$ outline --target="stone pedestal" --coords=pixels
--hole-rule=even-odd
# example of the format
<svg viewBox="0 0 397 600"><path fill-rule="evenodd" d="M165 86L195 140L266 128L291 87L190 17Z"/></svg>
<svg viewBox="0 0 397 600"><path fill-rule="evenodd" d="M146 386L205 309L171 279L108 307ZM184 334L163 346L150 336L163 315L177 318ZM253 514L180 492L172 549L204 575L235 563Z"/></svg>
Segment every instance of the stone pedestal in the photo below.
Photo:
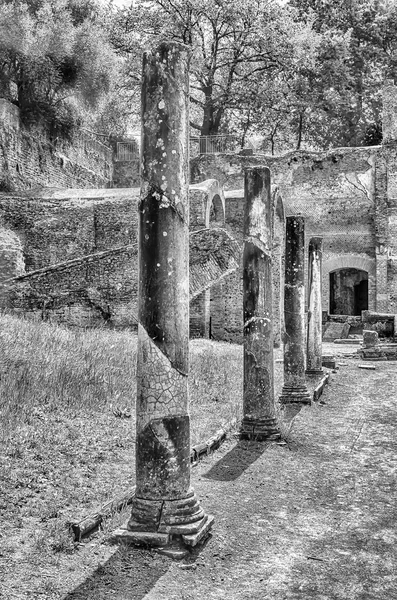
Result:
<svg viewBox="0 0 397 600"><path fill-rule="evenodd" d="M367 349L370 348L375 348L379 346L379 337L377 332L376 331L368 330L364 330L363 333L363 347Z"/></svg>
<svg viewBox="0 0 397 600"><path fill-rule="evenodd" d="M274 398L273 330L272 279L272 206L270 190L270 171L267 167L249 169L245 173L244 247L243 262L244 371L243 418L240 433L241 438L258 440L275 439L280 437Z"/></svg>
<svg viewBox="0 0 397 600"><path fill-rule="evenodd" d="M322 363L322 292L321 288L322 278L322 238L316 237L310 240L309 247L309 300L307 322L307 357L306 374L314 376L323 374Z"/></svg>
<svg viewBox="0 0 397 600"><path fill-rule="evenodd" d="M188 406L189 277L188 234L189 214L188 191L188 54L186 48L177 44L162 44L154 52L145 54L143 62L142 113L141 198L139 208L139 308L136 421L136 491L127 528L120 537L133 543L161 546L165 552L179 556L190 545L195 545L207 535L213 519L205 514L190 486L190 420Z"/></svg>
<svg viewBox="0 0 397 600"><path fill-rule="evenodd" d="M284 313L285 325L284 352L284 384L280 398L280 402L284 404L297 402L311 404L311 396L306 385L305 376L305 321L304 317L305 301L304 274L304 217L291 216L286 218L286 238L285 271Z"/></svg>

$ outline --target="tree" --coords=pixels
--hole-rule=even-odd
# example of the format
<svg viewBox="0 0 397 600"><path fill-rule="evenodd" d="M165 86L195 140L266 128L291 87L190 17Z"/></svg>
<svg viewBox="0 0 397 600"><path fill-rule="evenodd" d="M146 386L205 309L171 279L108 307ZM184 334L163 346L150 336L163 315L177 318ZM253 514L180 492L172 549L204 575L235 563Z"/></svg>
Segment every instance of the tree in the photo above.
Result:
<svg viewBox="0 0 397 600"><path fill-rule="evenodd" d="M328 41L323 47L319 56L319 69L312 79L312 91L317 104L312 106L312 120L311 133L313 137L322 140L322 145L355 145L379 143L381 139L381 89L385 75L394 78L397 74L397 62L394 57L397 49L397 5L393 0L335 0L331 3L326 0L290 0L291 5L297 8L300 17L304 22L309 14L313 20L313 28Z"/></svg>
<svg viewBox="0 0 397 600"><path fill-rule="evenodd" d="M126 9L118 11L113 23L112 40L117 51L128 58L131 87L138 84L140 77L140 57L142 50L163 40L177 40L192 47L191 75L191 127L202 135L214 135L228 130L228 121L232 113L237 114L245 110L247 114L252 112L252 89L256 82L271 81L286 69L294 58L297 48L301 47L310 28L305 22L297 23L287 8L272 0L253 0L247 3L242 0L153 0L147 1L139 0Z"/></svg>
<svg viewBox="0 0 397 600"><path fill-rule="evenodd" d="M38 123L45 126L52 135L69 135L76 124L84 122L98 105L109 89L114 67L117 60L107 39L107 35L101 21L101 10L93 0L0 0L0 94L19 106L22 120L27 124Z"/></svg>

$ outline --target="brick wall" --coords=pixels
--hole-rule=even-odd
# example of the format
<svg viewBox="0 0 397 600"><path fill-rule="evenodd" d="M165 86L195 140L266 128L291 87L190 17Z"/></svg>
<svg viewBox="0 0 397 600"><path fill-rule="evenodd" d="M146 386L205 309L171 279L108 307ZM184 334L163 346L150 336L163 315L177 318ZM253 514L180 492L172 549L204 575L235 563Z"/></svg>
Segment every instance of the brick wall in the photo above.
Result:
<svg viewBox="0 0 397 600"><path fill-rule="evenodd" d="M88 133L77 135L72 145L59 141L55 144L49 141L40 129L27 130L20 125L18 108L6 100L0 98L0 190L12 191L21 190L28 190L36 187L85 188L110 187L112 178L112 168L111 152Z"/></svg>
<svg viewBox="0 0 397 600"><path fill-rule="evenodd" d="M115 327L136 327L138 288L137 253L139 188L98 190L76 189L62 190L44 189L31 196L26 194L0 195L0 278L3 284L2 306L41 318L78 326L95 326L100 323ZM237 269L241 247L222 229L214 227L190 233L190 294L192 299L191 314L191 334L200 336L209 334L210 285ZM207 194L208 210L215 196Z"/></svg>

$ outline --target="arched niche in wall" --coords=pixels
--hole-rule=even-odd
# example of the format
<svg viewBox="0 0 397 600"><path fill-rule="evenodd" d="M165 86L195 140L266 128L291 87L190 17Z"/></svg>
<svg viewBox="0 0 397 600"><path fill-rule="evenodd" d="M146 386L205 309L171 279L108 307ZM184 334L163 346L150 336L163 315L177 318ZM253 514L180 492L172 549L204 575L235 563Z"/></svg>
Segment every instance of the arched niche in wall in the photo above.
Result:
<svg viewBox="0 0 397 600"><path fill-rule="evenodd" d="M375 310L376 302L376 267L375 258L365 257L359 255L347 254L325 259L323 262L323 308L328 307L328 314L360 315L362 310Z"/></svg>
<svg viewBox="0 0 397 600"><path fill-rule="evenodd" d="M223 189L217 180L210 179L197 184L192 184L189 186L190 204L190 230L196 231L203 228L216 227L223 227L225 220L225 199Z"/></svg>
<svg viewBox="0 0 397 600"><path fill-rule="evenodd" d="M284 296L284 266L285 244L285 213L283 200L279 190L276 186L272 193L273 215L273 243L272 256L273 262L272 266L273 278L273 324L274 346L279 347L281 343L284 326L284 316L283 312Z"/></svg>

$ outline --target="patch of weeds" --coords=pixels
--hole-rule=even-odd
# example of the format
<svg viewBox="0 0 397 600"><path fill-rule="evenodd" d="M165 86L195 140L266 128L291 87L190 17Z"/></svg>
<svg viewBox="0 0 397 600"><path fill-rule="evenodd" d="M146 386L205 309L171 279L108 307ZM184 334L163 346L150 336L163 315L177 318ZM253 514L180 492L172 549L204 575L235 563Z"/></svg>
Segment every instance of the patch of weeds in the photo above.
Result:
<svg viewBox="0 0 397 600"><path fill-rule="evenodd" d="M46 525L45 529L36 535L35 542L32 551L39 555L53 553L72 554L76 548L73 537L63 519L58 519L53 522Z"/></svg>

